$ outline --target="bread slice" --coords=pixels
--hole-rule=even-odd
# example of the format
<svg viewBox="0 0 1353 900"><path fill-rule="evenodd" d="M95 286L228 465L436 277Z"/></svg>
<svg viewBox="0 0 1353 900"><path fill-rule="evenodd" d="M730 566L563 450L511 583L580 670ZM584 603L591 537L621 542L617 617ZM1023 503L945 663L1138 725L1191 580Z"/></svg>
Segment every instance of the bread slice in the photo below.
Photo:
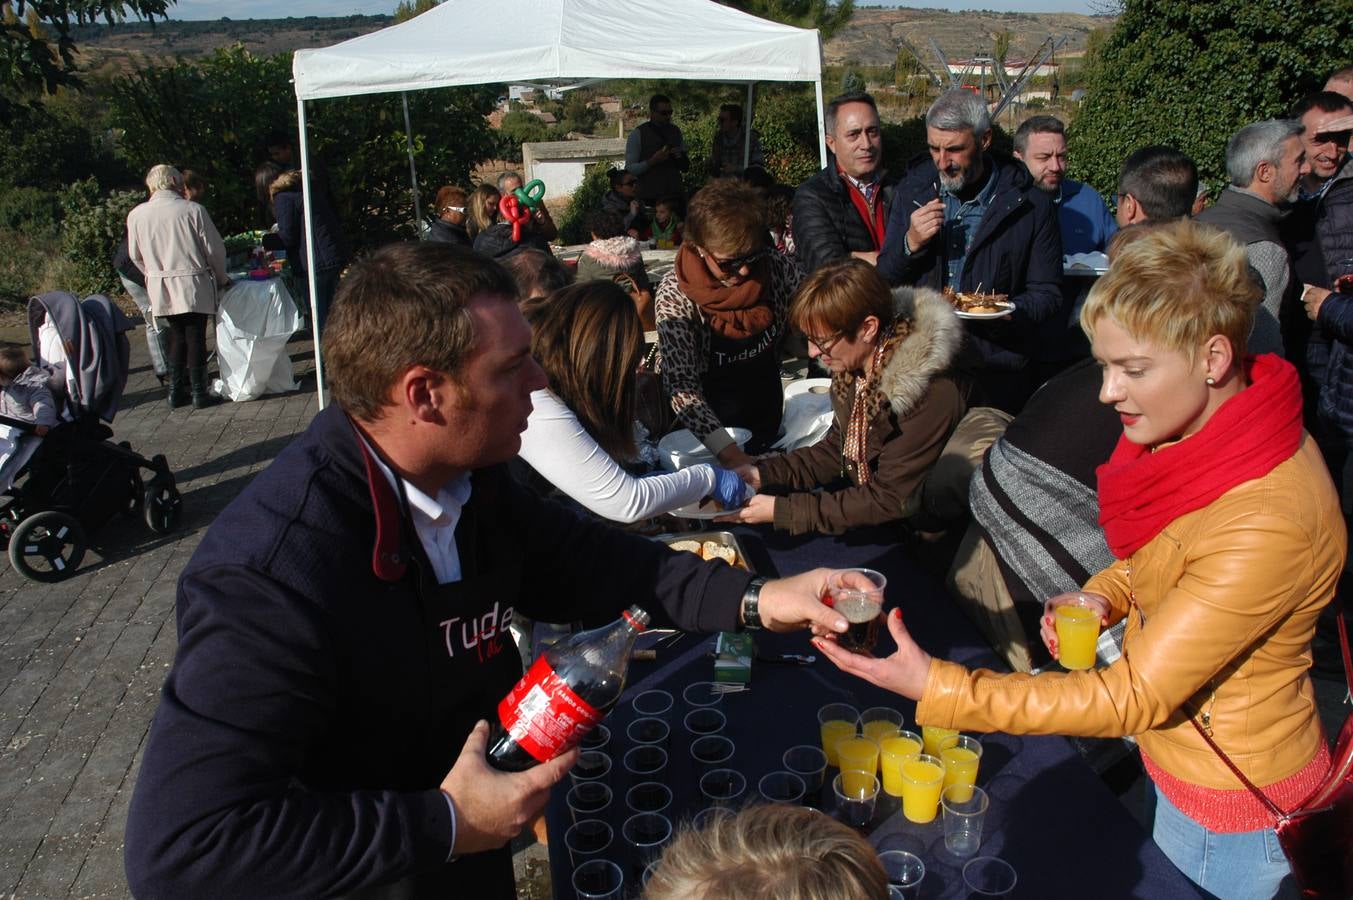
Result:
<svg viewBox="0 0 1353 900"><path fill-rule="evenodd" d="M701 555L705 560L722 559L730 565L737 565L737 555L735 550L731 547L722 545L712 541L705 541L702 545Z"/></svg>
<svg viewBox="0 0 1353 900"><path fill-rule="evenodd" d="M690 540L680 540L669 543L669 547L674 550L678 551L691 552L703 556L701 542Z"/></svg>

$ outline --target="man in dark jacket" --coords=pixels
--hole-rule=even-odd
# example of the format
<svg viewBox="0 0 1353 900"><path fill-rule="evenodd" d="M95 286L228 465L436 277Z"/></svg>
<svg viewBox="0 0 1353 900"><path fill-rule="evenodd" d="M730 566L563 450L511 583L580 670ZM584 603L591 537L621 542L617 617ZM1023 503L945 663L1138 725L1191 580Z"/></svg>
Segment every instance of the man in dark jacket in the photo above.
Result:
<svg viewBox="0 0 1353 900"><path fill-rule="evenodd" d="M824 110L825 140L831 155L825 168L798 187L792 203L792 231L799 264L807 274L828 263L856 256L874 264L883 245L891 207L894 180L882 168L883 146L877 107L872 97L862 92L836 96Z"/></svg>
<svg viewBox="0 0 1353 900"><path fill-rule="evenodd" d="M151 729L128 819L125 856L129 885L140 897L313 896L511 898L515 893L508 843L539 810L577 756L571 751L521 773L498 771L485 762L489 719L522 670L508 630L516 611L547 622L617 616L626 601L639 600L658 619L701 632L757 626L845 631L845 620L821 604L828 570L770 582L574 516L517 486L503 466L518 450L535 389L545 387L509 275L485 257L446 243L410 242L389 247L358 263L342 286L323 341L333 402L214 522L180 578L177 613L178 651Z"/></svg>
<svg viewBox="0 0 1353 900"><path fill-rule="evenodd" d="M926 115L929 158L917 158L897 186L879 268L889 283L1004 294L1014 303L1013 315L997 321L968 321L968 344L959 365L973 374L988 404L1016 413L1035 385L1029 384L1026 369L1037 338L1038 324L1065 313L1061 291L1062 247L1056 211L1045 193L1038 189L1022 164L990 156L991 128L985 103L969 90L955 89L940 95Z"/></svg>
<svg viewBox="0 0 1353 900"><path fill-rule="evenodd" d="M1337 93L1322 90L1300 100L1290 115L1304 126L1302 137L1310 170L1302 182L1299 198L1283 225L1283 236L1291 256L1297 282L1333 290L1347 260L1353 260L1353 163L1349 153L1350 133L1348 121L1353 112L1353 101ZM1302 372L1307 427L1319 440L1322 434L1321 423L1314 417L1318 394L1324 382L1331 348L1330 339L1323 328L1313 326L1303 305L1291 301L1282 311L1283 338L1288 357Z"/></svg>
<svg viewBox="0 0 1353 900"><path fill-rule="evenodd" d="M626 143L626 170L638 178L637 197L649 206L661 199L673 199L684 210L685 194L681 175L689 168L688 154L680 128L673 123L673 104L667 96L659 94L652 96L649 103L650 119L637 127L629 136Z"/></svg>

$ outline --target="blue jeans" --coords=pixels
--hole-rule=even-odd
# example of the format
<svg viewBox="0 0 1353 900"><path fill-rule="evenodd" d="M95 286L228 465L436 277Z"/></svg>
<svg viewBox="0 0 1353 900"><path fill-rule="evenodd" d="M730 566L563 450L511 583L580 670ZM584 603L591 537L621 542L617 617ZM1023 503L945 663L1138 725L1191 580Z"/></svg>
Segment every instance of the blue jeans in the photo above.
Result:
<svg viewBox="0 0 1353 900"><path fill-rule="evenodd" d="M1299 894L1290 875L1290 868L1273 829L1233 833L1212 832L1182 813L1153 785L1148 794L1148 806L1154 798L1153 840L1177 868L1197 885L1220 900L1267 900L1274 897L1297 898Z"/></svg>

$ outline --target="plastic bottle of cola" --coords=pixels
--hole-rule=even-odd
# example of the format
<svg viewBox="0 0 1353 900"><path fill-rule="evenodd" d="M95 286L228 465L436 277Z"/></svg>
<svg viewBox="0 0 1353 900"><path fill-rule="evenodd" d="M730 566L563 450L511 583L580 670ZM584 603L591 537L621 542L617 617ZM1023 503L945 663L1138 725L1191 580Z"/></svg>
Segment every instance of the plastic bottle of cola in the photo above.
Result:
<svg viewBox="0 0 1353 900"><path fill-rule="evenodd" d="M633 605L619 619L603 627L575 634L549 647L498 705L498 721L492 724L487 753L489 764L502 771L521 771L547 761L576 745L603 717L621 696L633 643L651 620L647 612Z"/></svg>

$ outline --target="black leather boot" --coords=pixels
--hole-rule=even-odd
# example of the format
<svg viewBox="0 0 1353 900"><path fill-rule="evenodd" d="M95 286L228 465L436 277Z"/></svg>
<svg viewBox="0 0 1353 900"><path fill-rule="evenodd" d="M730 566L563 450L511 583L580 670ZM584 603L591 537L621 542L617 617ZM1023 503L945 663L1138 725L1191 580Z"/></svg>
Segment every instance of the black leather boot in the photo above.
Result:
<svg viewBox="0 0 1353 900"><path fill-rule="evenodd" d="M210 393L206 366L191 368L189 372L191 384L191 402L194 409L201 409L221 403L221 398Z"/></svg>
<svg viewBox="0 0 1353 900"><path fill-rule="evenodd" d="M187 373L183 368L170 365L168 369L166 380L167 386L167 404L172 409L179 408L189 403L189 387Z"/></svg>

